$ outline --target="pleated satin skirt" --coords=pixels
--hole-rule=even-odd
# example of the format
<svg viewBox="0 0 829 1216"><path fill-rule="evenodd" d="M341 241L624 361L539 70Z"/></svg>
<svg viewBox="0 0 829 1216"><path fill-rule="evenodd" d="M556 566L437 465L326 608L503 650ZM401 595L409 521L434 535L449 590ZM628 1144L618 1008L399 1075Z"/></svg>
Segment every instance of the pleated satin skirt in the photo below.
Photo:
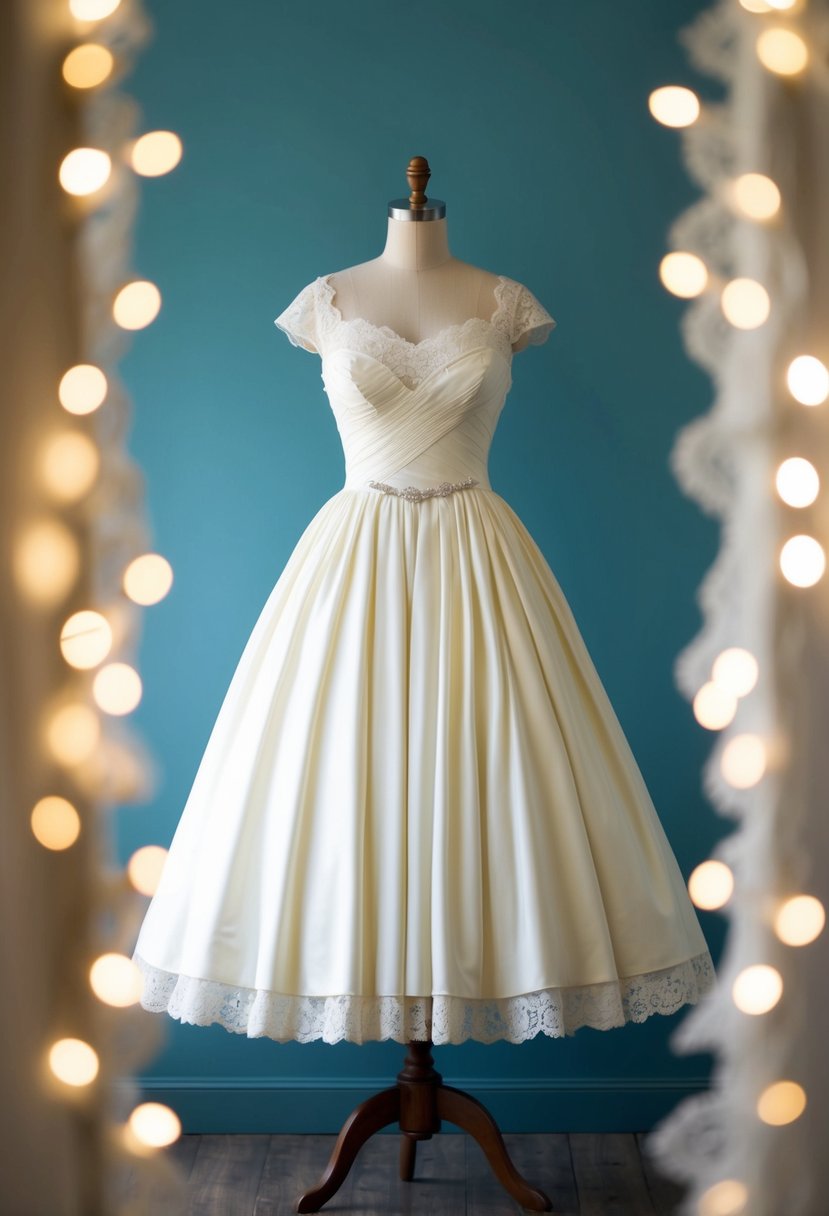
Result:
<svg viewBox="0 0 829 1216"><path fill-rule="evenodd" d="M637 765L559 585L532 536L504 499L490 489L472 487L418 501L369 489L343 489L324 503L303 532L255 624L222 703L135 946L134 957L145 976L144 1007L193 1023L282 1040L432 1039L434 1043L570 1034L583 1024L605 1029L696 1002L715 982L711 958L679 867Z"/></svg>

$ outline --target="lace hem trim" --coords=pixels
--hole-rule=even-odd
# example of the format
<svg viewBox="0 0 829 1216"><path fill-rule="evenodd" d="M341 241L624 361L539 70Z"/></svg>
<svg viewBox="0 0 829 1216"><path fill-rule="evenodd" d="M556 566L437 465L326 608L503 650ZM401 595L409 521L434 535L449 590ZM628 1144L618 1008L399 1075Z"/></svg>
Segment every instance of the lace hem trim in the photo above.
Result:
<svg viewBox="0 0 829 1216"><path fill-rule="evenodd" d="M412 1039L431 1039L435 1044L460 1043L470 1039L486 1043L504 1039L518 1044L542 1033L554 1038L572 1034L583 1025L603 1030L623 1025L628 1021L641 1022L653 1014L671 1014L685 1004L696 1004L716 983L716 973L708 950L662 970L579 987L552 988L510 997L479 1000L440 994L429 997L340 995L322 996L287 995L186 976L160 969L136 954L132 955L144 978L141 1006L151 1012L165 1012L184 1023L203 1025L218 1023L231 1032L283 1041L363 1042L391 1039L403 1044Z"/></svg>

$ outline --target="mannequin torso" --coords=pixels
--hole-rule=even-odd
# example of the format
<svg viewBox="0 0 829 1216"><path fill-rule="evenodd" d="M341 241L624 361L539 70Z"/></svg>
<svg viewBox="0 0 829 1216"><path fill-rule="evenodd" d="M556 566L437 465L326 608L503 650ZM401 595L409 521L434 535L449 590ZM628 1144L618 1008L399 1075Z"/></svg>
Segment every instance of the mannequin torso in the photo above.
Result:
<svg viewBox="0 0 829 1216"><path fill-rule="evenodd" d="M449 326L461 324L473 315L489 321L497 306L495 291L499 276L452 257L448 247L446 218L421 223L389 219L386 245L380 257L330 274L329 281L336 294L333 300L345 321L361 318L379 327L387 326L405 342L415 345L433 337ZM512 346L516 353L526 342L523 338Z"/></svg>

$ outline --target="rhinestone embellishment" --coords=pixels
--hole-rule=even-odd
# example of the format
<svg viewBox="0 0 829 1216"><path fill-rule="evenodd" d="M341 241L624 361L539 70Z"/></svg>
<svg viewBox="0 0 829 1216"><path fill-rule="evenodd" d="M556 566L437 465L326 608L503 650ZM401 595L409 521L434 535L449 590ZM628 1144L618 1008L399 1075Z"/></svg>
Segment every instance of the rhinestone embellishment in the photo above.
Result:
<svg viewBox="0 0 829 1216"><path fill-rule="evenodd" d="M461 481L451 483L444 482L435 487L431 487L423 490L413 486L408 486L401 488L394 487L386 483L375 481L369 481L369 486L387 493L406 498L411 501L418 501L435 496L446 496L457 490L466 488L478 484L476 479L469 477Z"/></svg>

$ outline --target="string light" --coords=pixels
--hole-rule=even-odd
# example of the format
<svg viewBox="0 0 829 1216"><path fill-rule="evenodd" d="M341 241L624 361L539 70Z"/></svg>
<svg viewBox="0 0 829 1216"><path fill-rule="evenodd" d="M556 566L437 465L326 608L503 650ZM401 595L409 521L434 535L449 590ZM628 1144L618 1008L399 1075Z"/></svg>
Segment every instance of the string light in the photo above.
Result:
<svg viewBox="0 0 829 1216"><path fill-rule="evenodd" d="M700 106L698 97L691 89L681 86L663 86L651 92L648 102L650 112L657 121L668 127L679 128L692 125L699 118Z"/></svg>
<svg viewBox="0 0 829 1216"><path fill-rule="evenodd" d="M113 952L100 955L91 966L89 975L90 985L96 996L103 1002L111 1006L122 1007L136 1004L140 998L143 988L143 975L132 959L123 954Z"/></svg>
<svg viewBox="0 0 829 1216"><path fill-rule="evenodd" d="M726 782L736 788L745 789L756 785L764 775L766 767L766 745L761 737L752 733L744 733L735 736L726 743L721 756L721 772Z"/></svg>
<svg viewBox="0 0 829 1216"><path fill-rule="evenodd" d="M758 1016L767 1012L777 1004L783 991L782 977L777 969L767 964L756 964L745 968L737 975L732 986L732 998L736 1006L740 1011L753 1016Z"/></svg>
<svg viewBox="0 0 829 1216"><path fill-rule="evenodd" d="M94 603L62 616L58 643L71 683L42 710L39 740L46 758L68 770L77 791L94 800L122 800L140 792L148 779L140 751L111 729L104 716L125 716L139 703L143 689L138 671L121 654L134 630L134 609L159 602L168 592L173 578L171 565L160 554L142 553L112 570L112 525L106 532L106 560L85 585L97 588L102 574L117 582L103 591L104 604ZM78 23L98 23L94 36L87 35L55 61L71 97L88 110L91 121L79 121L78 129L95 132L102 146L74 146L60 158L56 176L66 195L89 199L88 208L74 211L80 223L106 200L109 208L97 217L95 240L79 242L81 267L95 303L108 292L112 315L93 308L88 346L106 349L107 327L138 331L156 318L162 302L157 286L142 279L113 285L112 258L100 256L108 233L121 239L121 223L132 220L131 208L125 211L121 191L104 191L114 180L112 146L118 147L117 170L151 178L171 171L182 160L182 142L173 131L155 131L126 142L110 117L118 108L97 102L116 76L119 59L141 44L145 33L139 0L123 7L114 24L107 21L120 8L120 0L66 0L69 13ZM61 518L45 514L30 518L13 539L12 562L17 591L33 607L54 610L77 584L82 567L79 535ZM106 426L88 433L59 424L42 435L34 454L36 484L58 509L80 502L102 474L102 450L95 437L121 431L120 394ZM106 1139L115 1160L152 1155L178 1137L182 1128L176 1112L158 1102L137 1105L126 1125L114 1122ZM80 1037L60 1037L44 1049L45 1075L62 1083L50 1096L68 1102L73 1091L85 1091L104 1069L94 1046ZM121 1011L138 1004L144 980L139 969L126 955L110 949L89 964L88 981L93 994L104 1004ZM33 805L29 820L34 840L46 850L66 853L86 826L75 804L59 793L46 792ZM64 372L57 387L57 401L65 416L81 417L93 414L108 402L108 371L92 362L77 362ZM146 893L159 878L167 850L147 845L131 857L120 894ZM113 896L107 909L123 927L123 911ZM99 876L108 895L114 892L107 866ZM173 1185L178 1172L167 1164L162 1178ZM94 670L94 677L78 686L79 675Z"/></svg>
<svg viewBox="0 0 829 1216"><path fill-rule="evenodd" d="M93 696L97 705L105 712L114 715L122 715L130 712L139 704L142 693L142 684L139 674L131 665L121 662L114 662L104 665L95 675L92 687Z"/></svg>
<svg viewBox="0 0 829 1216"><path fill-rule="evenodd" d="M744 647L731 647L724 650L717 656L712 665L712 681L725 692L739 698L746 696L756 686L759 674L759 666L754 655Z"/></svg>
<svg viewBox="0 0 829 1216"><path fill-rule="evenodd" d="M81 830L81 819L74 805L66 798L56 795L46 795L38 800L31 812L30 821L31 830L37 842L49 850L58 851L69 848L79 837Z"/></svg>
<svg viewBox="0 0 829 1216"><path fill-rule="evenodd" d="M722 909L731 897L734 887L734 877L730 867L720 860L708 859L697 865L691 873L688 882L688 891L693 903L701 909L710 910Z"/></svg>
<svg viewBox="0 0 829 1216"><path fill-rule="evenodd" d="M112 647L112 631L108 621L102 614L91 610L83 610L73 614L64 624L60 637L61 650L66 661L72 666L78 668L92 668L104 659Z"/></svg>
<svg viewBox="0 0 829 1216"><path fill-rule="evenodd" d="M826 401L829 396L829 370L819 358L809 355L802 355L793 359L787 368L786 379L789 390L796 401L807 406L817 406Z"/></svg>
<svg viewBox="0 0 829 1216"><path fill-rule="evenodd" d="M78 196L85 196L100 190L109 179L112 165L110 155L101 149L84 147L72 150L64 158L59 167L59 182L67 193Z"/></svg>
<svg viewBox="0 0 829 1216"><path fill-rule="evenodd" d="M118 325L127 330L137 330L145 327L153 321L160 310L161 298L158 288L151 282L144 280L136 280L122 288L118 293L113 304L113 318Z"/></svg>
<svg viewBox="0 0 829 1216"><path fill-rule="evenodd" d="M768 176L758 173L744 173L731 182L727 196L733 209L747 218L757 221L764 221L772 218L778 214L781 204L780 188Z"/></svg>
<svg viewBox="0 0 829 1216"><path fill-rule="evenodd" d="M66 503L76 502L89 491L100 469L100 458L97 446L90 437L77 431L55 431L45 438L38 456L38 470L41 487L56 501Z"/></svg>
<svg viewBox="0 0 829 1216"><path fill-rule="evenodd" d="M745 277L733 279L725 285L721 294L721 308L726 319L737 328L747 330L757 328L765 322L770 313L770 299L767 291L759 282Z"/></svg>
<svg viewBox="0 0 829 1216"><path fill-rule="evenodd" d="M729 724L735 716L737 705L736 697L713 681L707 681L698 691L693 700L693 709L694 715L699 724L710 730L719 730Z"/></svg>
<svg viewBox="0 0 829 1216"><path fill-rule="evenodd" d="M77 1038L64 1038L53 1043L48 1054L49 1066L53 1075L67 1086L80 1087L89 1085L99 1073L99 1056L90 1044Z"/></svg>
<svg viewBox="0 0 829 1216"><path fill-rule="evenodd" d="M756 41L756 52L761 63L769 70L778 75L789 76L798 74L804 70L809 59L808 46L796 31L778 27L762 30Z"/></svg>
<svg viewBox="0 0 829 1216"><path fill-rule="evenodd" d="M152 896L157 889L169 851L161 846L147 845L141 847L134 852L130 858L127 867L127 871L130 882L136 891L145 896Z"/></svg>
<svg viewBox="0 0 829 1216"><path fill-rule="evenodd" d="M143 605L149 605L157 603L167 595L173 582L173 573L171 565L162 555L155 553L147 553L132 560L125 571L123 577L123 591L133 602Z"/></svg>
<svg viewBox="0 0 829 1216"><path fill-rule="evenodd" d="M180 139L174 132L161 130L144 134L134 142L129 154L130 163L135 172L144 176L158 176L168 173L180 162L182 155L182 144Z"/></svg>
<svg viewBox="0 0 829 1216"><path fill-rule="evenodd" d="M58 398L64 409L71 414L84 415L92 412L101 406L106 397L108 386L106 376L99 367L88 364L78 364L69 369L62 377L58 389Z"/></svg>
<svg viewBox="0 0 829 1216"><path fill-rule="evenodd" d="M659 272L662 283L671 293L681 298L692 298L701 294L708 284L708 271L703 261L692 253L677 251L664 255L660 263Z"/></svg>
<svg viewBox="0 0 829 1216"><path fill-rule="evenodd" d="M813 537L807 534L798 534L789 538L781 548L779 560L780 568L786 580L795 587L812 587L823 577L826 563L825 553L820 543Z"/></svg>
<svg viewBox="0 0 829 1216"><path fill-rule="evenodd" d="M800 894L789 898L781 902L775 913L773 922L774 930L779 940L788 945L798 947L809 944L818 937L825 927L826 915L822 902L815 897L807 894Z"/></svg>
<svg viewBox="0 0 829 1216"><path fill-rule="evenodd" d="M88 43L75 48L65 57L62 67L62 75L67 84L75 88L82 89L94 88L101 84L112 74L114 59L108 48L96 44Z"/></svg>
<svg viewBox="0 0 829 1216"><path fill-rule="evenodd" d="M782 1126L792 1122L800 1116L806 1107L807 1101L805 1090L799 1083L788 1080L782 1080L769 1085L760 1095L757 1102L757 1112L760 1119L769 1125Z"/></svg>
<svg viewBox="0 0 829 1216"><path fill-rule="evenodd" d="M699 1216L741 1216L746 1211L749 1195L748 1189L743 1182L735 1179L724 1179L702 1193L698 1206Z"/></svg>
<svg viewBox="0 0 829 1216"><path fill-rule="evenodd" d="M811 461L801 456L789 456L778 468L774 481L777 491L784 503L790 507L810 507L817 497L821 486L817 470Z"/></svg>

